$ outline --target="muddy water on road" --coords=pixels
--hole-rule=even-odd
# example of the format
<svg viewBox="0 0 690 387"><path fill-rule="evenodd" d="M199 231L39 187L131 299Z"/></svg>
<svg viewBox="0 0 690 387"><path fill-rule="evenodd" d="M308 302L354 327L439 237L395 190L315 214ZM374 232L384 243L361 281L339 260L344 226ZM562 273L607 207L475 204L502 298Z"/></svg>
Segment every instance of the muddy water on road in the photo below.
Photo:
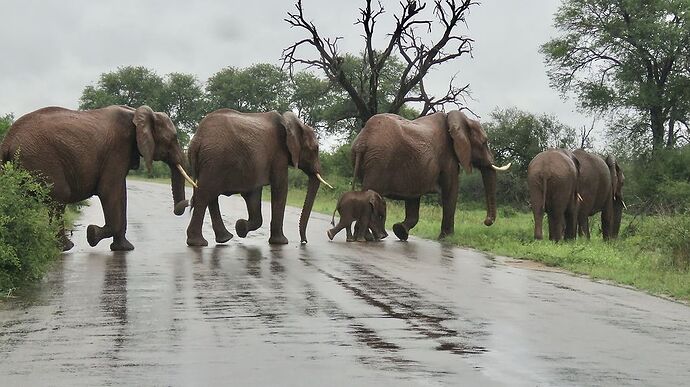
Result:
<svg viewBox="0 0 690 387"><path fill-rule="evenodd" d="M481 254L412 238L406 243L389 239L381 243L359 244L346 243L343 236L330 243L324 235L331 217L315 215L309 225L309 244L300 246L297 230L298 209L287 209L285 227L291 245L269 246L266 225L245 239L235 237L225 245L189 249L184 242L188 216L173 217L169 187L131 181L129 191L129 238L137 249L128 253L111 253L105 240L94 249L87 246L84 230L89 223L103 224L97 199L86 211L74 234L75 250L63 255L44 282L0 303L0 385L452 385L684 385L690 377L690 308L625 289L595 283L565 274L527 270L493 261ZM240 198L220 201L228 229L246 213ZM204 228L206 239L214 241L209 223ZM270 209L264 205L264 220L270 221Z"/></svg>

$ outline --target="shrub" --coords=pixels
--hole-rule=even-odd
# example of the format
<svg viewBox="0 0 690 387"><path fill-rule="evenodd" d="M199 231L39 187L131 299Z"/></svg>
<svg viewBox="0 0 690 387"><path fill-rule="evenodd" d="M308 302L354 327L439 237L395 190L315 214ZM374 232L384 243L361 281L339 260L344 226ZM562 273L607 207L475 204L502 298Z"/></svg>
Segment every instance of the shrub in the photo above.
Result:
<svg viewBox="0 0 690 387"><path fill-rule="evenodd" d="M50 223L47 205L49 189L26 171L19 168L8 162L0 168L0 233L0 290L12 289L26 281L40 279L48 267L49 263L60 253L60 249L57 238L58 226L56 222Z"/></svg>
<svg viewBox="0 0 690 387"><path fill-rule="evenodd" d="M659 262L659 266L666 269L673 269L688 270L690 267L690 214L682 214L684 215L666 216L655 216L645 224L644 230L642 232L645 243L655 248L662 253L662 257Z"/></svg>

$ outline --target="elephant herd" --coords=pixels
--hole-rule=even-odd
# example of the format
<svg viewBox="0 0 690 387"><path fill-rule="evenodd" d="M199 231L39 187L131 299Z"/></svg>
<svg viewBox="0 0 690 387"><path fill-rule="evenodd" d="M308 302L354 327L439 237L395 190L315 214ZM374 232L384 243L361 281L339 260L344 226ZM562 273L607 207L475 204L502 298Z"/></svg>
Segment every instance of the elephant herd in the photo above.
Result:
<svg viewBox="0 0 690 387"><path fill-rule="evenodd" d="M170 166L174 213L179 216L190 206L192 211L186 239L188 246L207 246L201 228L208 207L216 243L225 243L234 236L223 224L218 199L220 195L240 194L246 202L248 219L238 219L235 225L236 234L243 238L262 225L261 202L262 187L271 185L271 216L269 244L288 244L282 229L287 196L289 167L298 168L307 175L309 182L299 222L300 240L306 244L306 228L320 183L330 186L322 177L316 133L292 112L243 113L229 109L215 110L202 119L185 155L178 141L175 126L167 115L145 106L136 108L114 105L100 109L77 111L56 107L43 108L20 117L11 127L0 147L0 162L15 161L51 185L52 215L61 222L66 204L78 202L95 195L100 198L105 220L104 226L88 225L87 242L93 247L103 239L112 238L111 251L130 250L134 247L126 238L126 176L129 170L138 168L141 158L150 172L154 159ZM362 190L345 193L336 205L341 221L327 232L329 239L346 227L348 241L385 238L386 198L405 201L405 219L393 225L393 231L400 240L406 240L410 231L418 222L421 195L439 192L443 213L439 238L453 234L460 168L469 172L478 168L483 178L486 201L485 225L490 226L496 219L496 173L510 168L495 166L485 133L480 124L459 111L433 113L410 121L395 114L378 114L369 119L352 144L353 182L360 181ZM528 181L535 218L535 238L542 238L541 221L544 212L549 214L550 239L574 238L577 226L583 235L589 236L588 216L601 210L604 238L616 237L620 223L623 175L613 158L604 159L581 151L549 150L535 157L529 168ZM74 247L62 227L60 235L64 251ZM194 187L192 198L185 200L185 180ZM349 228L356 221L354 235Z"/></svg>
<svg viewBox="0 0 690 387"><path fill-rule="evenodd" d="M527 178L531 205L535 222L534 235L535 239L543 239L542 222L544 213L548 214L549 232L549 239L556 241L563 239L573 239L578 235L590 238L589 217L601 211L601 227L603 238L606 240L618 237L623 210L626 206L623 200L622 189L625 178L620 166L612 156L602 157L579 149L572 151L561 149L550 149L537 155L529 164Z"/></svg>

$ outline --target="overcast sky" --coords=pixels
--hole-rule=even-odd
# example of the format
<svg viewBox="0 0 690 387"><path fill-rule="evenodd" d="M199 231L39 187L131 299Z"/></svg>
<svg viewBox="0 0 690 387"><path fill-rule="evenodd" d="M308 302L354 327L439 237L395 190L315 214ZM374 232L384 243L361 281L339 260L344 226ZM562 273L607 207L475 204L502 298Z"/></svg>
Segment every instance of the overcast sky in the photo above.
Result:
<svg viewBox="0 0 690 387"><path fill-rule="evenodd" d="M118 66L143 65L162 75L172 72L193 73L202 81L225 66L245 67L262 61L279 65L281 50L305 35L282 21L294 6L292 0L112 1L66 1L0 0L0 110L0 114L12 112L17 116L48 105L76 108L83 87L95 83L101 73L115 70ZM515 106L536 113L554 114L563 122L576 127L590 124L591 119L577 113L574 101L564 100L549 87L539 46L553 36L552 16L560 2L553 0L482 0L467 16L468 28L464 33L475 40L473 58L467 56L438 68L426 81L431 93L443 94L449 78L458 71L458 83L471 83L472 97L466 104L485 121L494 108ZM362 46L360 27L352 24L363 1L347 0L303 0L306 17L316 24L323 36L343 36L342 51L359 52ZM399 0L381 0L387 11L381 20L392 20L392 13L399 9ZM377 31L382 42L385 37L384 22Z"/></svg>

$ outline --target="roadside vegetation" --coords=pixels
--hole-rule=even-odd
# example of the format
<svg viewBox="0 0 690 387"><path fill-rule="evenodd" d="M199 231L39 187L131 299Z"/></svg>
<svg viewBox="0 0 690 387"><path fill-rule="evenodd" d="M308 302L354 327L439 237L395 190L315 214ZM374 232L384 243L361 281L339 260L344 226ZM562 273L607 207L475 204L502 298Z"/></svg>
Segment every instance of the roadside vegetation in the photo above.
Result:
<svg viewBox="0 0 690 387"><path fill-rule="evenodd" d="M48 199L49 190L45 185L41 184L29 173L16 167L11 162L2 166L0 173L0 227L0 294L4 294L28 281L40 279L53 261L60 252L60 246L56 237L58 230L57 222L50 222L49 213L45 204Z"/></svg>

